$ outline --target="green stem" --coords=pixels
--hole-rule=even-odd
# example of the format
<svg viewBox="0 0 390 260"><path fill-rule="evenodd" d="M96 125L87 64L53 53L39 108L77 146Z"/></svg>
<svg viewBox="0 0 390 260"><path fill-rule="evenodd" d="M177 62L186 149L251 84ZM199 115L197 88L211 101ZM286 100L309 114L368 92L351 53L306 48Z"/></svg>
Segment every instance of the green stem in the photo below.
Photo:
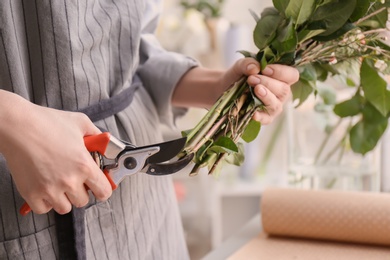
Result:
<svg viewBox="0 0 390 260"><path fill-rule="evenodd" d="M242 135L242 134L246 127L249 123L253 116L255 112L258 108L254 108L247 113L244 116L240 121L240 123L238 126L238 127L235 132L236 132L233 136L233 140L236 144ZM216 160L213 165L209 171L209 174L213 174L216 170L218 165L222 162L227 153L222 153L220 154L219 154Z"/></svg>
<svg viewBox="0 0 390 260"><path fill-rule="evenodd" d="M275 127L275 129L272 133L272 135L267 146L265 150L264 156L258 170L259 174L260 175L265 174L265 172L268 166L268 163L274 150L276 145L276 141L277 141L283 129L284 123L285 123L284 114L282 116Z"/></svg>
<svg viewBox="0 0 390 260"><path fill-rule="evenodd" d="M194 146L193 151L195 152L204 144L218 131L220 126L224 123L227 118L227 115L225 115L221 117L212 127L200 141Z"/></svg>
<svg viewBox="0 0 390 260"><path fill-rule="evenodd" d="M211 175L216 171L217 167L222 161L226 155L226 153L221 153L220 155L219 153L217 160L216 158L216 162L213 165L209 171L209 175Z"/></svg>
<svg viewBox="0 0 390 260"><path fill-rule="evenodd" d="M242 135L247 125L248 125L254 114L259 108L255 107L256 108L252 108L252 110L244 115L244 116L240 121L240 123L237 128L237 132L235 136L234 137L234 141L237 142L238 140Z"/></svg>
<svg viewBox="0 0 390 260"><path fill-rule="evenodd" d="M332 129L329 133L328 132L325 138L321 144L319 149L316 154L314 161L314 164L317 164L320 157L326 145L330 139L331 136L337 127L341 124L342 120L341 118L340 118L336 125Z"/></svg>
<svg viewBox="0 0 390 260"><path fill-rule="evenodd" d="M345 143L345 141L348 136L350 127L351 127L352 123L352 119L351 118L348 128L347 127L346 132L339 142L335 145L333 149L331 149L325 157L322 163L323 164L327 163L332 156L333 155L334 155L337 150L337 148L338 150L344 141ZM342 154L341 152L341 158L339 158L339 161L341 161L343 152Z"/></svg>
<svg viewBox="0 0 390 260"><path fill-rule="evenodd" d="M357 21L353 24L355 25L358 25L362 22L378 14L386 9L386 7L383 7L374 12L368 15L361 18Z"/></svg>
<svg viewBox="0 0 390 260"><path fill-rule="evenodd" d="M187 137L187 144L185 150L189 153L193 152L193 149L209 130L218 118L225 108L226 105L239 93L240 93L245 85L246 77L242 77L239 81L235 83L233 87L224 93L223 95L210 110L202 119L195 128L191 131Z"/></svg>

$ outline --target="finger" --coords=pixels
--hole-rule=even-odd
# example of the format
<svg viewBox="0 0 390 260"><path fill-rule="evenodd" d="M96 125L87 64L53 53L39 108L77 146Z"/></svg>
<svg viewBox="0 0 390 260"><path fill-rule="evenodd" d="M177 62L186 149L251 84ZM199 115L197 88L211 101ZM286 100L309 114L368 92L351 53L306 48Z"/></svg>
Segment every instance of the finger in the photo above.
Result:
<svg viewBox="0 0 390 260"><path fill-rule="evenodd" d="M40 200L34 200L28 201L26 200L27 205L30 207L31 211L32 211L36 214L43 214L47 213L52 209L52 205L47 200L43 199L38 199Z"/></svg>
<svg viewBox="0 0 390 260"><path fill-rule="evenodd" d="M255 86L254 91L257 97L264 103L265 109L266 114L270 116L271 118L275 117L281 113L283 109L282 102L270 91L264 86L264 85L260 84ZM261 123L265 123L259 120Z"/></svg>
<svg viewBox="0 0 390 260"><path fill-rule="evenodd" d="M104 201L108 199L111 196L112 192L112 188L110 183L102 171L96 164L92 159L92 156L91 159L93 163L93 164L91 168L92 169L88 177L85 182L85 184L92 192L96 198L96 199L100 201Z"/></svg>
<svg viewBox="0 0 390 260"><path fill-rule="evenodd" d="M78 208L83 207L88 204L89 200L89 195L86 189L85 188L84 184L83 184L74 191L67 191L66 194L67 197L71 203L73 205Z"/></svg>
<svg viewBox="0 0 390 260"><path fill-rule="evenodd" d="M239 59L233 66L228 69L227 73L225 73L226 78L226 82L230 82L231 83L235 82L240 79L243 75L254 75L259 73L260 71L260 66L258 62L255 59L251 58L242 58L244 59Z"/></svg>
<svg viewBox="0 0 390 260"><path fill-rule="evenodd" d="M70 212L72 208L72 205L65 193L60 194L56 193L56 196L53 196L48 199L49 203L53 204L52 205L52 207L57 213L62 215Z"/></svg>
<svg viewBox="0 0 390 260"><path fill-rule="evenodd" d="M297 69L290 66L283 65L277 64L271 64L266 66L266 68L262 70L262 74L284 82L290 85L293 84L299 80L299 73Z"/></svg>
<svg viewBox="0 0 390 260"><path fill-rule="evenodd" d="M274 117L272 117L265 111L258 111L254 114L253 119L261 123L261 125L268 125L272 123L274 119Z"/></svg>
<svg viewBox="0 0 390 260"><path fill-rule="evenodd" d="M286 83L282 81L276 79L261 75L252 75L248 78L248 82L251 86L255 86L259 84L260 84L264 86L276 96L280 101L284 102L290 97L291 93L291 86Z"/></svg>

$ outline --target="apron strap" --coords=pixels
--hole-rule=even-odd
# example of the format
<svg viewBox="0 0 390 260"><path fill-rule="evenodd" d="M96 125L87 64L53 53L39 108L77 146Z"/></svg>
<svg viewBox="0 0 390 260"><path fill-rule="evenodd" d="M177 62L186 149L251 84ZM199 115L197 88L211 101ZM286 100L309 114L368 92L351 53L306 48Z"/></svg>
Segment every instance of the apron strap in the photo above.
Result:
<svg viewBox="0 0 390 260"><path fill-rule="evenodd" d="M86 260L85 232L85 225L84 220L85 212L85 208L73 208L71 212L61 215L55 212L55 216L57 236L59 249L59 259L62 260L74 259L77 260Z"/></svg>
<svg viewBox="0 0 390 260"><path fill-rule="evenodd" d="M106 118L116 114L123 110L130 105L133 99L135 91L139 88L141 84L137 77L135 77L132 86L125 89L120 92L120 93L113 96L108 99L101 100L99 102L85 108L79 110L76 112L81 112L85 114L90 118L92 122L95 122Z"/></svg>

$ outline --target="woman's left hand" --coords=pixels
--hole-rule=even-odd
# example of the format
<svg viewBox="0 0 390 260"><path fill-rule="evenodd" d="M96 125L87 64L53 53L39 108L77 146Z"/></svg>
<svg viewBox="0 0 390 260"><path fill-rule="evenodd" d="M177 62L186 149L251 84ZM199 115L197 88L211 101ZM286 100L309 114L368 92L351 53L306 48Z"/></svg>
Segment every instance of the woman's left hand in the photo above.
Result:
<svg viewBox="0 0 390 260"><path fill-rule="evenodd" d="M257 111L253 118L264 125L269 124L283 111L283 106L289 98L291 94L291 85L298 81L299 77L299 73L298 70L290 66L275 64L271 64L261 71L260 75L260 65L255 59L249 58L244 58L239 60L223 75L222 79L221 86L229 86L243 76L241 75L247 75L248 79L247 81L250 86L254 87L254 92L259 99L264 103L266 109L263 111ZM222 89L224 92L226 89Z"/></svg>

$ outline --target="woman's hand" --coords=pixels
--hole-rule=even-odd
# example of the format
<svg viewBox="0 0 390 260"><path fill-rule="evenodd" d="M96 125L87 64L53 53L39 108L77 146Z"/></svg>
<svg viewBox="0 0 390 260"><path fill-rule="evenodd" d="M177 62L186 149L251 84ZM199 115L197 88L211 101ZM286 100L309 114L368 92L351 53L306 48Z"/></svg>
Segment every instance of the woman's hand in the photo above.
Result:
<svg viewBox="0 0 390 260"><path fill-rule="evenodd" d="M173 94L172 101L173 105L181 107L200 107L207 108L212 106L223 93L244 75L248 76L248 83L253 87L256 94L265 104L266 110L256 112L253 118L265 125L271 123L282 111L284 103L288 100L291 92L290 88L299 78L299 74L298 70L292 67L283 65L269 65L263 70L261 75L259 74L260 70L260 65L255 59L249 58L244 58L237 61L232 67L225 71L219 70L215 70L199 67L194 68L188 71L181 79L178 83Z"/></svg>
<svg viewBox="0 0 390 260"><path fill-rule="evenodd" d="M100 130L83 114L56 110L35 105L14 94L4 91L0 91L0 119L8 118L2 122L8 122L0 127L0 152L4 155L14 181L19 192L35 213L42 214L54 209L60 214L68 213L73 205L77 207L85 206L89 200L89 196L85 186L89 187L98 200L105 200L111 195L112 191L110 184L85 147L83 137L87 135L99 134ZM9 109L11 106L16 109Z"/></svg>
<svg viewBox="0 0 390 260"><path fill-rule="evenodd" d="M226 88L239 79L244 75L248 75L248 84L254 87L254 93L264 104L267 110L255 112L254 119L260 122L264 125L269 124L282 112L284 103L288 100L291 92L291 85L298 81L299 77L299 73L298 70L292 67L278 64L270 64L259 74L260 70L260 66L258 62L251 58L244 58L239 60L223 75L221 83L221 93L226 90Z"/></svg>

